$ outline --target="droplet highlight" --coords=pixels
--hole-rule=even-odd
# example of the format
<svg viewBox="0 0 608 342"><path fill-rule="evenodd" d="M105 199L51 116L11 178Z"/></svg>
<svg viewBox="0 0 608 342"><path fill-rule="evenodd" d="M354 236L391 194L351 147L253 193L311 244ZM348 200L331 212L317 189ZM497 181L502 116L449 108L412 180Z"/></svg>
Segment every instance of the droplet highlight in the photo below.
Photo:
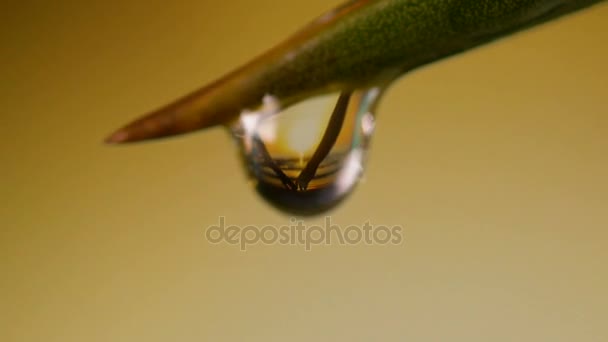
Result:
<svg viewBox="0 0 608 342"><path fill-rule="evenodd" d="M302 215L313 215L322 213L332 208L343 200L355 187L363 172L366 155L375 127L375 109L382 92L379 87L318 96L283 108L279 100L270 95L265 96L260 107L253 110L243 110L238 121L230 126L231 133L238 143L245 167L259 194L272 205L289 214Z"/></svg>

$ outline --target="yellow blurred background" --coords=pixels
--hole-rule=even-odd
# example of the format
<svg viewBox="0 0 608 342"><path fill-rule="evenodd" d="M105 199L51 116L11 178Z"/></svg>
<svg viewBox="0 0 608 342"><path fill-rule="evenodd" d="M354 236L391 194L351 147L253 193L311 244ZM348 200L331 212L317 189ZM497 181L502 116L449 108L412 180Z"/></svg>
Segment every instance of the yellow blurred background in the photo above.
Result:
<svg viewBox="0 0 608 342"><path fill-rule="evenodd" d="M288 224L290 219L261 201L247 183L231 138L220 128L165 141L121 147L103 146L102 139L115 128L216 78L268 48L340 1L209 1L171 2L126 0L101 2L49 1L7 2L0 13L1 144L0 267L0 341L299 341L322 340L499 341L608 341L608 69L608 6L601 6L414 72L392 87L379 108L378 124L365 179L351 198L331 213L333 223L344 225L370 223L404 226L404 244L396 246L315 246L310 253L298 246L256 245L243 253L233 246L208 244L203 231L224 215L229 224ZM304 221L307 225L323 222L323 217Z"/></svg>

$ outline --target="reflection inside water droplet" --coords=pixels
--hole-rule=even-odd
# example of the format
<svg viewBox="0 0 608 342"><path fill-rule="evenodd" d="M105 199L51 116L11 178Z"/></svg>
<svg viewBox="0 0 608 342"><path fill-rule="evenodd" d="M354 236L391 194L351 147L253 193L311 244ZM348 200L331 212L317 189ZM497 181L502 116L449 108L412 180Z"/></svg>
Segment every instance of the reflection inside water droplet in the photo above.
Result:
<svg viewBox="0 0 608 342"><path fill-rule="evenodd" d="M231 126L232 133L239 143L245 164L258 192L269 202L283 211L299 215L308 215L317 214L330 209L350 193L362 174L365 155L375 127L374 113L375 107L381 94L380 88L368 89L314 97L282 109L278 100L271 96L265 96L259 109L253 110L244 110L236 123Z"/></svg>

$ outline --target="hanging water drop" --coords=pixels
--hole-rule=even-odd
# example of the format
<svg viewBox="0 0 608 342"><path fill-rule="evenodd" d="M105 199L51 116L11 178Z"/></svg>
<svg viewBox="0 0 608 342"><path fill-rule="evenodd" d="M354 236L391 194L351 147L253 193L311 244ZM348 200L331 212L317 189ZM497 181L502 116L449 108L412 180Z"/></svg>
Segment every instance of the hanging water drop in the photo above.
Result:
<svg viewBox="0 0 608 342"><path fill-rule="evenodd" d="M302 215L318 214L332 208L348 195L354 188L362 174L367 150L375 127L374 112L381 93L381 88L372 88L319 96L283 108L278 100L271 95L265 96L260 107L254 110L244 110L237 122L230 127L232 135L236 138L249 175L254 182L256 190L263 198L276 207L291 214Z"/></svg>

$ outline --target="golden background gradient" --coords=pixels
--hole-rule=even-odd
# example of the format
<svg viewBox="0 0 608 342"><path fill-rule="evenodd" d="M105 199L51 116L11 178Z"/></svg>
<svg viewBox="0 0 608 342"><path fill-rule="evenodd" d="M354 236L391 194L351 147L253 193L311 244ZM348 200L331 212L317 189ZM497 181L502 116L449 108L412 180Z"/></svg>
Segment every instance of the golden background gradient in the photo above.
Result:
<svg viewBox="0 0 608 342"><path fill-rule="evenodd" d="M164 2L163 1L13 1L2 6L0 38L2 204L0 208L0 341L311 341L315 340L500 341L608 341L608 51L608 7L604 5L412 73L392 87L382 103L365 181L350 199L330 214L336 224L399 224L405 228L403 246L318 246L308 253L302 247L253 245L245 254L233 246L208 244L203 231L223 214L229 224L288 224L290 219L264 204L247 184L231 140L223 130L216 129L160 142L120 147L103 146L102 139L114 129L137 116L205 84L260 53L338 2L317 0L280 2L267 0ZM324 218L305 220L305 224L321 223Z"/></svg>

